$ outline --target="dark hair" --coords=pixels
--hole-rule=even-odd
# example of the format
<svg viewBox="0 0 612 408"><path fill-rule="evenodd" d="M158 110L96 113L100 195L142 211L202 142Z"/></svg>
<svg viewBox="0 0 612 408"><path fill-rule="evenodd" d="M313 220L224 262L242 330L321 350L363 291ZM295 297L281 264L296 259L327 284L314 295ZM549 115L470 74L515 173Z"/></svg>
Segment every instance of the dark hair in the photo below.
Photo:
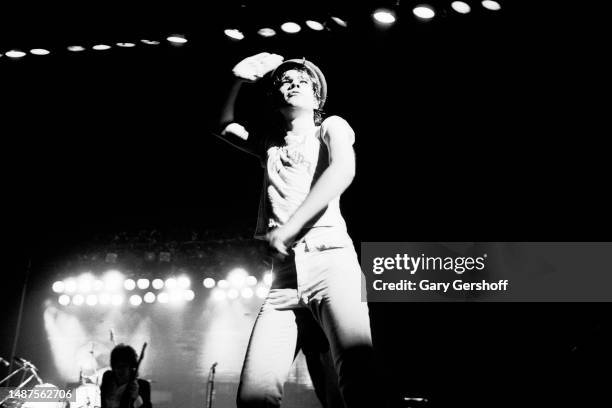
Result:
<svg viewBox="0 0 612 408"><path fill-rule="evenodd" d="M271 78L271 89L269 94L273 107L278 107L278 95L277 93L281 85L281 80L282 76L286 71L293 70L307 74L310 78L313 85L313 89L315 97L320 106L321 102L321 85L317 77L313 75L313 73L305 67L289 65L284 69L274 72L274 77ZM321 125L323 118L324 111L319 108L314 108L314 121L316 125Z"/></svg>
<svg viewBox="0 0 612 408"><path fill-rule="evenodd" d="M110 364L113 369L117 364L122 363L127 363L131 368L135 368L137 364L138 357L136 352L131 346L124 344L119 344L112 349L110 356Z"/></svg>

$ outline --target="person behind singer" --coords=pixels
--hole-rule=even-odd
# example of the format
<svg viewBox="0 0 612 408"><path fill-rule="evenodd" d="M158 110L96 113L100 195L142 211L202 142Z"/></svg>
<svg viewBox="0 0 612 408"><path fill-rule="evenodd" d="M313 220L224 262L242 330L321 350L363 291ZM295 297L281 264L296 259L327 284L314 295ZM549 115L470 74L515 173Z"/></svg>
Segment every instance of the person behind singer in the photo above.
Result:
<svg viewBox="0 0 612 408"><path fill-rule="evenodd" d="M120 344L111 350L110 359L111 370L106 371L103 375L100 387L101 391L101 408L152 408L151 399L151 390L149 382L145 380L137 378L137 371L138 360L136 351L130 345Z"/></svg>

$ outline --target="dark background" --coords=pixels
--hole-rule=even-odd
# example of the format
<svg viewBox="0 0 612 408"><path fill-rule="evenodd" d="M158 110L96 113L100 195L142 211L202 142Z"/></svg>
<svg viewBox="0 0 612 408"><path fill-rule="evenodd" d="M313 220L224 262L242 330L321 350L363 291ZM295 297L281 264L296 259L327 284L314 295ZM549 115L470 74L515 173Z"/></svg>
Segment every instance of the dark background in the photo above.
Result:
<svg viewBox="0 0 612 408"><path fill-rule="evenodd" d="M26 263L31 262L31 281L42 280L49 266L93 243L109 243L115 234L151 230L180 239L194 233L249 235L254 227L261 177L257 162L210 135L234 64L249 55L265 50L290 58L305 56L323 68L329 84L327 112L345 117L356 131L357 178L343 197L343 210L354 241L577 241L609 240L608 156L597 121L606 106L595 102L607 85L602 78L600 10L590 8L588 16L560 2L503 2L501 12L488 12L472 1L473 13L464 17L451 12L446 1L430 4L449 11L424 24L411 16L412 2L401 2L398 24L386 30L376 29L369 15L378 2L312 1L302 6L277 1L232 3L219 4L175 2L161 6L143 2L48 5L29 3L2 6L6 22L1 28L0 53L12 48L49 47L54 53L44 57L30 55L16 62L0 57L3 81L2 152L5 258L1 355L9 355ZM594 368L609 358L608 304L371 304L373 334L382 369L372 377L383 379L393 403L408 393L428 393L439 400L477 404L534 398L542 402L596 397L601 388ZM261 39L249 30L264 21L277 25L289 16L327 17L330 12L345 16L350 24L345 30L329 22L329 30ZM75 43L133 41L143 38L161 40L161 45L71 54L59 48ZM221 33L228 24L246 27L246 40L231 42ZM183 33L190 41L180 48L163 41L170 33ZM244 106L259 94L257 85L244 92Z"/></svg>

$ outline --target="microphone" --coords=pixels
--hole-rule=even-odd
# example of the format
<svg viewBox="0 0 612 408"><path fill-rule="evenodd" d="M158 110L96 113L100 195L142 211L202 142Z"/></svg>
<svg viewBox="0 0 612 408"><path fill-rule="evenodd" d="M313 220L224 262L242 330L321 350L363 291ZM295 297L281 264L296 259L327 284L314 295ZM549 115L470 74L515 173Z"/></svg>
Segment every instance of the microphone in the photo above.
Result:
<svg viewBox="0 0 612 408"><path fill-rule="evenodd" d="M115 343L115 338L114 331L111 327L110 332L110 340L114 345Z"/></svg>
<svg viewBox="0 0 612 408"><path fill-rule="evenodd" d="M217 362L213 363L213 364L211 368L212 369L214 369L218 364L218 362Z"/></svg>
<svg viewBox="0 0 612 408"><path fill-rule="evenodd" d="M0 358L0 364L2 364L6 367L7 367L11 364L8 361L1 357Z"/></svg>

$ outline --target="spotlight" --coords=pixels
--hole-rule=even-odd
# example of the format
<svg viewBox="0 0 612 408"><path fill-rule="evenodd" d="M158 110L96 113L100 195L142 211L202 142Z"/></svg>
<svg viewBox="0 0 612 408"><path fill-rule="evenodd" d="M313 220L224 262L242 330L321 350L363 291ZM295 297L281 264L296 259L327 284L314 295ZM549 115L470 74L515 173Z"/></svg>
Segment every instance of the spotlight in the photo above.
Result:
<svg viewBox="0 0 612 408"><path fill-rule="evenodd" d="M26 54L25 52L18 50L11 50L7 52L6 51L5 55L10 58L17 59L24 57Z"/></svg>
<svg viewBox="0 0 612 408"><path fill-rule="evenodd" d="M174 302L172 303L177 303L183 301L184 299L184 297L182 291L172 291L170 294L170 301Z"/></svg>
<svg viewBox="0 0 612 408"><path fill-rule="evenodd" d="M312 20L308 20L304 23L311 29L315 31L322 31L324 28L323 24L320 23L320 22Z"/></svg>
<svg viewBox="0 0 612 408"><path fill-rule="evenodd" d="M67 306L70 302L70 298L68 295L64 294L62 295L60 295L58 299L59 304L63 306Z"/></svg>
<svg viewBox="0 0 612 408"><path fill-rule="evenodd" d="M80 52L85 50L85 48L81 46L74 45L72 46L68 46L67 49L72 52Z"/></svg>
<svg viewBox="0 0 612 408"><path fill-rule="evenodd" d="M115 253L107 253L105 259L106 262L109 263L115 263L117 260L118 255ZM91 47L95 50L104 50L110 48L109 46L105 45L97 45L93 47Z"/></svg>
<svg viewBox="0 0 612 408"><path fill-rule="evenodd" d="M86 300L86 304L90 306L95 306L98 302L98 298L95 294L91 294L87 296Z"/></svg>
<svg viewBox="0 0 612 408"><path fill-rule="evenodd" d="M227 279L233 287L242 287L245 283L246 278L249 274L242 268L236 268L229 273Z"/></svg>
<svg viewBox="0 0 612 408"><path fill-rule="evenodd" d="M129 42L117 42L116 45L123 48L130 48L135 47L136 44Z"/></svg>
<svg viewBox="0 0 612 408"><path fill-rule="evenodd" d="M189 278L185 276L182 276L178 278L177 283L178 287L182 289L187 289L190 287L191 283Z"/></svg>
<svg viewBox="0 0 612 408"><path fill-rule="evenodd" d="M134 290L136 286L136 284L134 280L132 279L126 279L124 282L124 288L129 291Z"/></svg>
<svg viewBox="0 0 612 408"><path fill-rule="evenodd" d="M249 286L255 286L257 283L257 279L256 277L251 275L246 278L246 284Z"/></svg>
<svg viewBox="0 0 612 408"><path fill-rule="evenodd" d="M274 278L272 272L268 272L264 274L263 279L263 283L268 286L270 286L272 283Z"/></svg>
<svg viewBox="0 0 612 408"><path fill-rule="evenodd" d="M286 22L281 25L281 29L285 32L291 34L297 33L302 30L301 29L301 28L297 23L293 22Z"/></svg>
<svg viewBox="0 0 612 408"><path fill-rule="evenodd" d="M65 285L63 281L57 281L53 283L52 288L53 292L57 293L61 293L64 292L65 288Z"/></svg>
<svg viewBox="0 0 612 408"><path fill-rule="evenodd" d="M168 293L164 292L161 292L157 297L157 301L160 303L164 303L162 304L168 303L169 299L169 297Z"/></svg>
<svg viewBox="0 0 612 408"><path fill-rule="evenodd" d="M209 289L214 287L215 285L215 280L211 278L205 278L203 281L203 285L204 287Z"/></svg>
<svg viewBox="0 0 612 408"><path fill-rule="evenodd" d="M155 294L151 292L147 292L144 296L144 301L147 303L152 303L154 302L156 298Z"/></svg>
<svg viewBox="0 0 612 408"><path fill-rule="evenodd" d="M227 293L227 297L230 299L234 299L238 298L239 294L238 290L234 289L229 289Z"/></svg>
<svg viewBox="0 0 612 408"><path fill-rule="evenodd" d="M150 281L147 279L142 278L137 280L137 286L138 288L143 290L148 288L150 284Z"/></svg>
<svg viewBox="0 0 612 408"><path fill-rule="evenodd" d="M159 253L159 261L162 262L170 262L171 258L171 253L169 252L163 251Z"/></svg>
<svg viewBox="0 0 612 408"><path fill-rule="evenodd" d="M30 49L30 53L34 55L40 55L38 56L46 55L50 54L50 51L45 49L40 48Z"/></svg>
<svg viewBox="0 0 612 408"><path fill-rule="evenodd" d="M92 286L94 291L102 291L104 288L104 282L98 279L94 280L94 281Z"/></svg>
<svg viewBox="0 0 612 408"><path fill-rule="evenodd" d="M97 44L92 47L92 49L100 51L107 50L111 48L109 45L103 44ZM111 263L115 262L117 257L116 254L109 254L107 255L107 259L106 261ZM112 259L109 262L109 255L111 255L110 259ZM114 261L112 256L112 255L114 255Z"/></svg>
<svg viewBox="0 0 612 408"><path fill-rule="evenodd" d="M163 288L164 286L164 281L161 279L154 279L152 283L152 287L157 290L159 290Z"/></svg>
<svg viewBox="0 0 612 408"><path fill-rule="evenodd" d="M331 19L338 25L345 28L348 26L347 20L346 22L345 20L335 16L332 16Z"/></svg>
<svg viewBox="0 0 612 408"><path fill-rule="evenodd" d="M184 36L178 35L174 35L167 37L167 41L168 41L173 44L181 45L186 43L188 41Z"/></svg>
<svg viewBox="0 0 612 408"><path fill-rule="evenodd" d="M230 38L236 40L240 40L244 39L244 34L240 31L236 29L225 29L224 32L225 35Z"/></svg>
<svg viewBox="0 0 612 408"><path fill-rule="evenodd" d="M241 296L246 299L249 299L253 297L254 293L252 289L247 287L248 288L243 288L241 291Z"/></svg>
<svg viewBox="0 0 612 408"><path fill-rule="evenodd" d="M466 14L470 12L471 11L471 7L466 3L462 1L453 1L451 4L452 9L461 14Z"/></svg>
<svg viewBox="0 0 612 408"><path fill-rule="evenodd" d="M99 304L104 305L108 305L110 302L111 304L111 298L110 294L106 293L104 293L99 296Z"/></svg>
<svg viewBox="0 0 612 408"><path fill-rule="evenodd" d="M268 288L267 287L263 285L259 285L256 289L255 294L256 292L257 297L263 299L267 296L268 292Z"/></svg>
<svg viewBox="0 0 612 408"><path fill-rule="evenodd" d="M77 282L75 278L70 278L65 281L65 292L68 293L73 293L77 291Z"/></svg>
<svg viewBox="0 0 612 408"><path fill-rule="evenodd" d="M216 301L222 301L226 299L227 295L225 291L221 289L217 288L213 290L212 294L212 298Z"/></svg>
<svg viewBox="0 0 612 408"><path fill-rule="evenodd" d="M124 297L120 294L113 294L111 298L111 302L112 304L117 306L123 304L124 300Z"/></svg>
<svg viewBox="0 0 612 408"><path fill-rule="evenodd" d="M145 255L145 260L149 262L151 262L155 260L156 256L154 252L146 252Z"/></svg>
<svg viewBox="0 0 612 408"><path fill-rule="evenodd" d="M159 41L144 39L142 39L141 42L147 45L159 45L160 43Z"/></svg>
<svg viewBox="0 0 612 408"><path fill-rule="evenodd" d="M379 23L387 25L393 24L396 20L396 18L395 14L392 10L386 9L377 9L373 14L373 18Z"/></svg>
<svg viewBox="0 0 612 408"><path fill-rule="evenodd" d="M85 273L81 275L80 275L78 279L78 290L85 293L89 292L92 290L94 279L92 274L90 273Z"/></svg>
<svg viewBox="0 0 612 408"><path fill-rule="evenodd" d="M168 289L172 289L176 288L177 284L177 282L175 278L168 278L165 282L165 287Z"/></svg>
<svg viewBox="0 0 612 408"><path fill-rule="evenodd" d="M190 301L191 301L195 298L195 294L193 290L185 290L183 294L185 300Z"/></svg>
<svg viewBox="0 0 612 408"><path fill-rule="evenodd" d="M222 289L225 289L229 287L230 286L228 281L226 280L219 280L217 284L218 287Z"/></svg>
<svg viewBox="0 0 612 408"><path fill-rule="evenodd" d="M138 295L131 295L129 299L130 304L134 306L139 306L142 302L142 298Z"/></svg>
<svg viewBox="0 0 612 408"><path fill-rule="evenodd" d="M257 33L261 36L266 38L269 37L276 35L276 31L271 28L260 28Z"/></svg>
<svg viewBox="0 0 612 408"><path fill-rule="evenodd" d="M110 270L106 272L103 278L104 283L106 290L111 291L119 290L123 283L123 275L119 271L115 270Z"/></svg>
<svg viewBox="0 0 612 408"><path fill-rule="evenodd" d="M84 298L82 295L78 294L79 295L75 295L72 299L72 303L77 306L79 306L83 304L85 299Z"/></svg>
<svg viewBox="0 0 612 408"><path fill-rule="evenodd" d="M489 0L485 0L481 2L482 6L487 9L493 11L497 11L501 9L501 4L496 1Z"/></svg>
<svg viewBox="0 0 612 408"><path fill-rule="evenodd" d="M433 9L429 6L425 5L421 5L416 7L413 9L413 14L419 18L426 20L428 20L434 17L435 13Z"/></svg>

